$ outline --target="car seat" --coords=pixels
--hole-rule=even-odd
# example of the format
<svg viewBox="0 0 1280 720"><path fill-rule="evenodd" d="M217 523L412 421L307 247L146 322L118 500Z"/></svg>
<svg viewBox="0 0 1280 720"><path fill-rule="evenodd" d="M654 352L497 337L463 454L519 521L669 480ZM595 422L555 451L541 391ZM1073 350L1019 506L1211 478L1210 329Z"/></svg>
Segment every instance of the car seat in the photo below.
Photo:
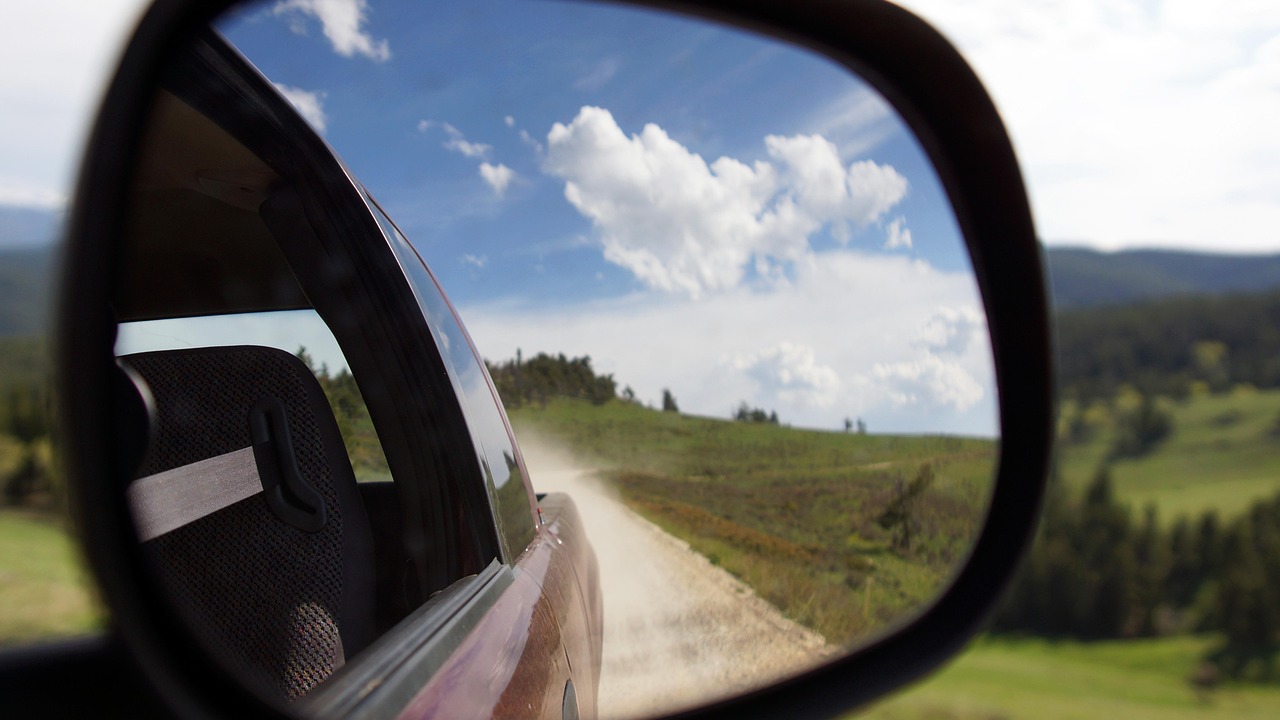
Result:
<svg viewBox="0 0 1280 720"><path fill-rule="evenodd" d="M367 517L338 427L320 384L305 364L287 352L266 347L242 346L146 352L118 359L143 396L150 394L150 438L136 478L126 490L140 538L166 593L201 641L235 673L267 696L290 703L306 694L372 640L374 603L373 546Z"/></svg>

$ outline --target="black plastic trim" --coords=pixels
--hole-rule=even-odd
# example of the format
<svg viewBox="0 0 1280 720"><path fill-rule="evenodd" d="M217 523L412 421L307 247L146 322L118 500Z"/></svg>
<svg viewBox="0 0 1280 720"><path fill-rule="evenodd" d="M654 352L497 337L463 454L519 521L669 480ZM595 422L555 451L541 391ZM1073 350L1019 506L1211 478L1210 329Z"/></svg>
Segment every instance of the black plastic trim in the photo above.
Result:
<svg viewBox="0 0 1280 720"><path fill-rule="evenodd" d="M461 579L436 595L376 641L360 656L337 672L298 706L305 714L316 717L374 718L396 717L431 677L448 659L515 579L512 569L495 560L478 575Z"/></svg>
<svg viewBox="0 0 1280 720"><path fill-rule="evenodd" d="M268 507L282 521L305 532L314 533L324 529L328 519L327 507L322 495L304 479L299 468L284 403L276 396L265 396L251 409L248 420L257 469Z"/></svg>

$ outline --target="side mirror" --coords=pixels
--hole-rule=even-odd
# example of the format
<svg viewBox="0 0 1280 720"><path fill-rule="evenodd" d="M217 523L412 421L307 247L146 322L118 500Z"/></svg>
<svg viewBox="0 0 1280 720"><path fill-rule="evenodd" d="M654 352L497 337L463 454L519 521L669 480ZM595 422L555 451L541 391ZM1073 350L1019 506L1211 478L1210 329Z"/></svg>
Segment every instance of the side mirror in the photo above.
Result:
<svg viewBox="0 0 1280 720"><path fill-rule="evenodd" d="M908 622L839 657L770 686L687 712L696 717L821 717L844 712L924 675L952 655L980 628L1030 540L1046 473L1052 429L1053 385L1044 274L1021 175L998 114L973 72L944 38L910 13L880 0L834 4L820 1L739 3L696 1L637 3L738 27L798 44L855 72L884 96L910 128L938 176L965 244L987 316L998 395L998 468L985 521L967 559L935 602ZM176 711L196 715L305 711L357 715L362 702L392 677L405 694L397 713L413 706L403 659L345 675L341 689L311 705L275 705L202 640L201 631L172 604L138 545L138 515L121 490L136 474L138 442L122 418L138 404L123 386L115 355L120 317L147 318L152 304L184 292L151 281L119 292L132 211L129 194L139 178L158 93L175 64L226 3L191 0L159 0L140 24L109 89L87 151L73 207L63 271L58 339L61 438L81 538L111 613L114 632L143 670L146 683ZM346 288L324 260L340 252L328 236L367 233L387 246L348 259L341 267L381 290L355 300L384 313L411 313L421 302L432 322L414 335L420 345L390 358L351 358L390 376L432 355L428 345L466 344L465 333L430 340L451 309L420 299L435 281L428 271L413 279L414 252L319 137L265 85L226 76L220 93L204 101L237 118L236 136L248 146L265 148L240 176L212 176L211 197L258 212L275 238L317 235L316 245L280 246L288 267L273 257L252 255L262 283L233 300L182 294L206 313L312 305L334 325L371 333L383 332L347 316L342 295L321 296L315 288ZM523 461L515 450L477 469L460 465L438 472L449 477L476 473L479 489L444 483L412 502L439 501L433 518L403 517L404 524L446 528L438 565L409 551L401 581L418 603L438 613L465 601L456 583L473 576L515 588L521 575L488 562L510 560L521 550L500 528L471 537L456 519L506 501L483 478L506 466L510 479L519 476ZM479 425L462 382L423 390L434 398L432 422L464 427L433 443L461 446ZM387 454L393 468L430 465L431 456L412 453L412 428L383 426L406 438ZM542 714L576 711L593 692L560 682ZM402 382L381 382L368 399L375 412L415 381L404 371ZM400 639L403 653L441 654L438 636ZM436 359L430 369L438 377L461 375L456 359ZM469 625L447 625L451 650L463 646ZM425 535L405 541L409 548L435 547ZM505 494L521 483L490 480ZM237 62L209 56L207 66ZM280 185L304 188L299 199ZM413 675L424 685L435 676Z"/></svg>

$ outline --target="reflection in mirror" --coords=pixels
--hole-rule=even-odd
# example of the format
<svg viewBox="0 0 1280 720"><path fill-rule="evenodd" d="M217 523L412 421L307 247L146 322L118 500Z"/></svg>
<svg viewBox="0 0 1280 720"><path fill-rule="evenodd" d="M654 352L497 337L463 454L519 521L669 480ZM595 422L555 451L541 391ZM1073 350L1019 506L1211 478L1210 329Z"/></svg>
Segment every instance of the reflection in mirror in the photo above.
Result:
<svg viewBox="0 0 1280 720"><path fill-rule="evenodd" d="M480 351L509 415L535 491L569 493L598 561L605 634L597 703L604 717L648 714L703 702L793 674L893 628L927 607L962 564L981 525L995 472L997 418L994 374L981 300L949 202L914 137L882 97L846 70L801 49L706 23L619 7L550 2L316 3L297 1L240 9L217 26L328 142L439 278ZM464 336L445 330L424 274L409 279L446 357L477 444L499 443L473 410L484 385L466 384ZM247 338L233 318L202 318L197 345L272 344ZM308 348L317 366L339 373L347 362L332 343ZM487 462L492 503L519 484L494 480Z"/></svg>

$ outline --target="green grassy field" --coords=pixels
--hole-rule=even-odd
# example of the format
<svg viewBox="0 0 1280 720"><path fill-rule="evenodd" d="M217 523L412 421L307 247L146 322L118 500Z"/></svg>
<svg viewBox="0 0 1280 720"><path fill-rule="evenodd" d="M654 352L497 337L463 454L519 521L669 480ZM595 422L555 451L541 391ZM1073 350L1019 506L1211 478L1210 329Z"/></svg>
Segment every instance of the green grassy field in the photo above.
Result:
<svg viewBox="0 0 1280 720"><path fill-rule="evenodd" d="M853 717L881 720L1066 720L1106 718L1177 720L1206 720L1280 717L1280 688L1266 686L1224 685L1200 698L1187 680L1213 639L1202 636L1092 643L1052 642L1036 639L981 639L944 670Z"/></svg>
<svg viewBox="0 0 1280 720"><path fill-rule="evenodd" d="M995 444L988 440L950 437L904 437L821 432L664 413L617 401L600 406L564 400L512 412L517 434L533 432L567 446L582 462L598 467L630 506L749 584L789 616L838 643L848 642L918 609L934 595L966 552L983 516L991 481ZM909 550L894 546L895 531L882 527L877 520L893 499L898 481L910 481L928 463L936 476L914 511L914 533Z"/></svg>
<svg viewBox="0 0 1280 720"><path fill-rule="evenodd" d="M1164 406L1173 414L1174 433L1150 455L1139 459L1114 462L1111 474L1118 496L1139 512L1147 503L1155 503L1164 523L1184 514L1193 518L1209 508L1217 509L1225 519L1238 514L1256 500L1269 497L1280 489L1280 438L1270 434L1280 409L1280 391L1260 391L1193 398L1183 402L1164 402ZM1111 444L1111 430L1103 426L1088 442L1059 446L1061 478L1072 488L1082 488L1091 479Z"/></svg>
<svg viewBox="0 0 1280 720"><path fill-rule="evenodd" d="M93 596L71 539L63 528L46 518L9 510L0 511L0 645L24 644L43 639L72 636L88 632L103 626L103 612Z"/></svg>

